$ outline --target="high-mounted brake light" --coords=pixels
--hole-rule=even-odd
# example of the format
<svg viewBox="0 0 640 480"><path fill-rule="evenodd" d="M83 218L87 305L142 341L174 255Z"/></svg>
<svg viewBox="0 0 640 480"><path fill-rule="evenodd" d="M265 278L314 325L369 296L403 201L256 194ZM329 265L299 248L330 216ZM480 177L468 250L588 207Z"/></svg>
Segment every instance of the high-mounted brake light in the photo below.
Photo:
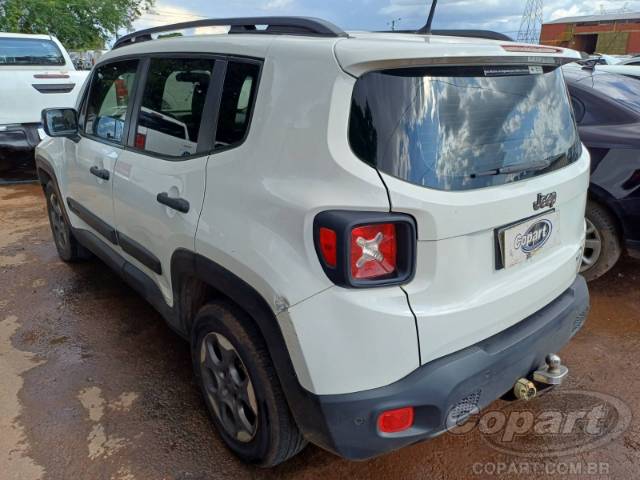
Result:
<svg viewBox="0 0 640 480"><path fill-rule="evenodd" d="M510 52L533 53L562 53L563 50L559 48L545 46L533 45L502 45L502 48L506 51Z"/></svg>
<svg viewBox="0 0 640 480"><path fill-rule="evenodd" d="M414 411L413 407L405 407L400 409L388 410L381 413L378 418L378 429L384 433L396 433L404 431L408 429L413 425L414 417Z"/></svg>
<svg viewBox="0 0 640 480"><path fill-rule="evenodd" d="M349 288L370 288L405 284L413 278L415 271L417 240L415 220L410 215L385 212L331 210L318 213L314 220L314 245L321 265L328 278L338 286Z"/></svg>
<svg viewBox="0 0 640 480"><path fill-rule="evenodd" d="M358 226L351 231L351 276L355 279L370 279L388 276L394 273L396 269L397 249L397 241L395 224L388 223L363 226Z"/></svg>

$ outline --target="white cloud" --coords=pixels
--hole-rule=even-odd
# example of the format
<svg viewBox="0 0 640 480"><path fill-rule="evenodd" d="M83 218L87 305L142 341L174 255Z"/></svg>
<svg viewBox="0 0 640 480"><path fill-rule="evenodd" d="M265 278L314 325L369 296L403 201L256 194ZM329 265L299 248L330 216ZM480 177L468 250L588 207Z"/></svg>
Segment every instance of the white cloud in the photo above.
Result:
<svg viewBox="0 0 640 480"><path fill-rule="evenodd" d="M266 10L280 10L288 8L292 6L294 2L294 0L270 0L264 5L263 9Z"/></svg>

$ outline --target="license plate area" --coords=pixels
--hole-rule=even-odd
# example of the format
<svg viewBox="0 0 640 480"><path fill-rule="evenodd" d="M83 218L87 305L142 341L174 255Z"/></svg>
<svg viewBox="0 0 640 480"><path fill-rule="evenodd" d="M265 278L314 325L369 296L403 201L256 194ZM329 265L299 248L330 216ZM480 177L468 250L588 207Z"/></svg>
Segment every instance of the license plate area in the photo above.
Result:
<svg viewBox="0 0 640 480"><path fill-rule="evenodd" d="M494 230L495 242L496 264L496 270L509 268L526 261L544 251L549 250L560 242L559 227L559 213L553 208L541 214L500 227Z"/></svg>

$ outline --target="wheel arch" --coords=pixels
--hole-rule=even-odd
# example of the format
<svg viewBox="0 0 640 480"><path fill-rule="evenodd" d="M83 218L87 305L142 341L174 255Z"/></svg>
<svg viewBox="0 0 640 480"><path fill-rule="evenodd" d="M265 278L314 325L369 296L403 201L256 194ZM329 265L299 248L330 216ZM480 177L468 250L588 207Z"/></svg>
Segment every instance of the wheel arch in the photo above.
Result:
<svg viewBox="0 0 640 480"><path fill-rule="evenodd" d="M273 311L261 294L250 285L230 271L208 258L186 249L177 249L171 258L171 271L174 299L174 311L181 328L190 339L194 326L192 322L199 307L213 300L222 299L231 302L250 317L263 337L291 411L299 427L308 439L317 443L326 444L319 438L326 438L325 426L318 415L320 408L316 396L304 389L299 381L279 323Z"/></svg>
<svg viewBox="0 0 640 480"><path fill-rule="evenodd" d="M625 235L624 222L618 207L616 199L611 194L601 187L592 183L589 185L588 197L588 201L596 203L599 205L609 213L615 224L617 233L621 242L623 240Z"/></svg>

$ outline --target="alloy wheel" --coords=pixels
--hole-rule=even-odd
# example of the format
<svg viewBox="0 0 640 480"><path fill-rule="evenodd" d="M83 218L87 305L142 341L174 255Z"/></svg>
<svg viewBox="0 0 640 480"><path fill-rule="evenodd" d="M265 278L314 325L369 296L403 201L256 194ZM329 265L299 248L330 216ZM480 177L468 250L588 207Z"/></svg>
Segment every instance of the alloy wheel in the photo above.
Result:
<svg viewBox="0 0 640 480"><path fill-rule="evenodd" d="M53 191L49 197L49 215L54 236L54 238L59 247L63 249L68 245L68 234L62 210L57 196Z"/></svg>
<svg viewBox="0 0 640 480"><path fill-rule="evenodd" d="M586 236L585 247L583 255L582 265L580 271L582 273L594 266L600 257L602 252L602 238L599 232L593 223L586 217Z"/></svg>
<svg viewBox="0 0 640 480"><path fill-rule="evenodd" d="M250 442L255 436L258 424L258 407L254 388L245 366L238 352L226 337L216 332L211 332L203 339L200 354L200 366L203 384L208 402L228 435L240 442L245 443Z"/></svg>

